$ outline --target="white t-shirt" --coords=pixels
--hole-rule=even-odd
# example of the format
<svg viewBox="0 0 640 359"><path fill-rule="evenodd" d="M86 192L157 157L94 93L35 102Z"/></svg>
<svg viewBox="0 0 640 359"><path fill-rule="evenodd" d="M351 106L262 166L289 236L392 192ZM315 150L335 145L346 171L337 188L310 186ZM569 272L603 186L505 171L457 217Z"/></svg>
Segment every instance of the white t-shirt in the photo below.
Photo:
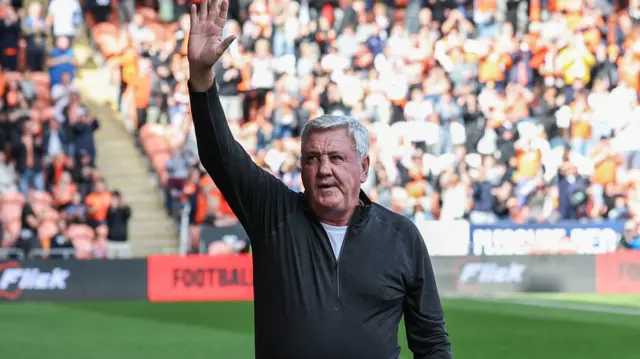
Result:
<svg viewBox="0 0 640 359"><path fill-rule="evenodd" d="M75 35L76 27L74 23L74 14L80 14L82 17L82 11L78 0L52 0L49 5L47 13L53 17L53 36L71 36Z"/></svg>
<svg viewBox="0 0 640 359"><path fill-rule="evenodd" d="M321 223L327 234L330 240L334 254L337 260L339 257L340 251L343 245L344 239L346 235L347 226L334 226L322 223Z"/></svg>

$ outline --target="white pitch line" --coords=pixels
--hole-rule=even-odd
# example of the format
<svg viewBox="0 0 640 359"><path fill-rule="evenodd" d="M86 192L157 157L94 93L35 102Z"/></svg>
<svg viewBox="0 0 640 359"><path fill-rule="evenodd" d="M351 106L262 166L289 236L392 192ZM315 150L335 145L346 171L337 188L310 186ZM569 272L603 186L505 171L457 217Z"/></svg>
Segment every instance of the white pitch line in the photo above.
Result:
<svg viewBox="0 0 640 359"><path fill-rule="evenodd" d="M492 298L474 298L474 300L509 303L531 306L558 309L564 309L580 311L584 311L602 313L606 313L622 315L640 316L640 309L629 308L604 305L590 304L571 302L557 301L534 299L514 299Z"/></svg>

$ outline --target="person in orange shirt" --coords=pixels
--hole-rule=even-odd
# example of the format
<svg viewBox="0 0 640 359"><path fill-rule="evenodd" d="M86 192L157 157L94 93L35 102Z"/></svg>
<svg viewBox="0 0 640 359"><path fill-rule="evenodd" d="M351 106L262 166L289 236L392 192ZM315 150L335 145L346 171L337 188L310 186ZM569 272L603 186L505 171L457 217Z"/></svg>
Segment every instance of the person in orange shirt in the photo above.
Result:
<svg viewBox="0 0 640 359"><path fill-rule="evenodd" d="M97 180L95 184L93 192L89 193L85 201L85 204L87 208L88 224L95 229L100 226L106 225L107 214L112 201L112 194L107 189L105 183L101 180Z"/></svg>
<svg viewBox="0 0 640 359"><path fill-rule="evenodd" d="M151 85L152 81L151 64L147 59L139 62L140 71L135 77L133 85L134 94L137 118L137 129L139 130L147 121L147 110L150 102L151 94Z"/></svg>
<svg viewBox="0 0 640 359"><path fill-rule="evenodd" d="M66 171L61 173L60 179L58 183L53 187L53 196L54 202L56 206L59 210L66 208L72 201L73 194L77 192L77 185L72 182L72 178L69 172Z"/></svg>
<svg viewBox="0 0 640 359"><path fill-rule="evenodd" d="M121 82L120 91L118 99L118 103L121 109L123 97L128 86L134 84L138 73L139 59L139 55L136 49L132 38L129 38L127 46L122 55L116 60L121 67Z"/></svg>
<svg viewBox="0 0 640 359"><path fill-rule="evenodd" d="M591 154L591 158L594 164L594 172L591 178L591 197L594 206L604 206L604 189L609 185L616 183L618 168L622 163L622 159L620 155L612 151L610 138L604 135L597 144L594 150Z"/></svg>

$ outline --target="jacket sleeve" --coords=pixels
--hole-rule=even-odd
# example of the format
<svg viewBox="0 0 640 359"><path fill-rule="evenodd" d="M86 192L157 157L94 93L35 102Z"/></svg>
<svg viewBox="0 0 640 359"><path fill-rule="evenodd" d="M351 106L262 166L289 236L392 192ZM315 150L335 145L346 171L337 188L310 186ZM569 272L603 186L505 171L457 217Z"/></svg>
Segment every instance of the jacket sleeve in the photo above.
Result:
<svg viewBox="0 0 640 359"><path fill-rule="evenodd" d="M195 129L199 157L203 166L213 180L246 231L254 247L269 236L273 229L283 221L287 215L295 210L298 202L298 196L282 182L255 164L251 158L234 138L229 128L218 94L215 83L207 92L196 92L189 88L193 121Z"/></svg>
<svg viewBox="0 0 640 359"><path fill-rule="evenodd" d="M410 258L412 258L412 277L409 281L404 304L404 313L408 347L413 353L415 359L452 359L451 346L445 326L444 316L436 284L435 277L429 255L425 244L417 228L413 226L413 230Z"/></svg>

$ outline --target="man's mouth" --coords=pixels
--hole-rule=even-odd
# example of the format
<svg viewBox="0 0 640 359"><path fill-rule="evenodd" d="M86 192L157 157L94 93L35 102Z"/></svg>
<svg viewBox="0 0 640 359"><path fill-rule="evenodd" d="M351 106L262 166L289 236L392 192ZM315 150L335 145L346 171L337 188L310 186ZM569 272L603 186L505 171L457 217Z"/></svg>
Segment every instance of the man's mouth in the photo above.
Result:
<svg viewBox="0 0 640 359"><path fill-rule="evenodd" d="M326 189L334 187L333 185L329 184L322 184L317 187L320 189Z"/></svg>

